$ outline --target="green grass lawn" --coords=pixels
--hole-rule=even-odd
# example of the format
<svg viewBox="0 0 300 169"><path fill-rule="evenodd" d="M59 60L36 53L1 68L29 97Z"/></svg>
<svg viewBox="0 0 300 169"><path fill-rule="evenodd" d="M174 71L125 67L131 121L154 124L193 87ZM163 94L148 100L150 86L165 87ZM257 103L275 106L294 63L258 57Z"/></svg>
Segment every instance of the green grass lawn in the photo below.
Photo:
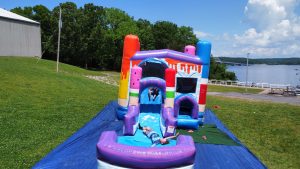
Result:
<svg viewBox="0 0 300 169"><path fill-rule="evenodd" d="M270 168L279 169L296 168L294 169L300 168L300 123L300 106L293 106L286 104L282 104L266 102L262 102L248 101L236 99L232 99L221 97L208 96L208 107L212 108L213 105L219 105L221 109L212 109L227 127L256 155Z"/></svg>
<svg viewBox="0 0 300 169"><path fill-rule="evenodd" d="M93 74L91 75L99 75L102 73L83 70L73 66L61 64L61 72L56 74L55 62L44 60L40 60L37 64L37 59L33 58L6 58L0 57L0 131L1 135L0 146L0 168L28 168L33 165L50 151L81 127L100 111L110 100L115 100L117 96L117 88L87 78L81 75Z"/></svg>
<svg viewBox="0 0 300 169"><path fill-rule="evenodd" d="M208 92L233 92L242 93L246 93L245 88L241 87L233 87L227 86L213 85L209 85L208 90ZM247 93L257 94L263 91L263 89L248 88L247 91Z"/></svg>
<svg viewBox="0 0 300 169"><path fill-rule="evenodd" d="M56 67L55 62L44 60L39 60L32 58L0 57L0 125L1 129L0 152L0 164L1 168L28 168L32 166L54 148L61 143L80 128L102 109L110 100L115 100L117 97L118 88L93 80L87 78L83 75L104 76L110 75L111 78L118 80L120 76L115 72L102 72L88 71L69 65L61 64L61 73L55 73ZM218 116L240 140L270 168L299 168L300 135L299 134L300 106L292 106L284 104L276 104L264 102L255 102L228 98L208 96L208 107L215 105L221 106L221 109L214 110ZM209 86L210 92L218 89ZM219 90L233 90L229 89L218 88Z"/></svg>

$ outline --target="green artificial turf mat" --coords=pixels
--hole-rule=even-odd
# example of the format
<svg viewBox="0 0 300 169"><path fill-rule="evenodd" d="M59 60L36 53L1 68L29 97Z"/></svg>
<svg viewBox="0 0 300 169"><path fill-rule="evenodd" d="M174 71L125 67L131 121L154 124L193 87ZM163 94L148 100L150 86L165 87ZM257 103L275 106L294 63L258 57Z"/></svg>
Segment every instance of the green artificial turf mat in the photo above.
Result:
<svg viewBox="0 0 300 169"><path fill-rule="evenodd" d="M181 129L177 130L180 134L189 135L193 137L195 143L206 144L212 144L225 145L236 146L240 146L240 144L231 139L229 136L217 128L216 125L212 124L207 124L203 126L191 133L186 130ZM204 135L206 138L206 140L204 139L203 138Z"/></svg>

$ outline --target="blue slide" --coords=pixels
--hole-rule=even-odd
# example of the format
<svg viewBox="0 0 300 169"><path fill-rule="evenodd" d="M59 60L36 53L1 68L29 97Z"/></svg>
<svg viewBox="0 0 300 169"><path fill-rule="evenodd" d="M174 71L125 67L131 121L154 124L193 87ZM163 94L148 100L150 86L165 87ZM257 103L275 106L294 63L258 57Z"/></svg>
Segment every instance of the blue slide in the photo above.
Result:
<svg viewBox="0 0 300 169"><path fill-rule="evenodd" d="M138 116L138 122L141 126L145 126L149 127L159 134L161 138L162 136L163 138L163 133L161 129L161 122L162 114L161 116L162 110L163 97L162 94L163 92L159 89L158 95L156 98L150 97L148 95L149 88L146 88L141 92L140 97L140 112ZM118 141L119 143L128 145L137 146L149 147L152 145L151 141L140 129L136 129L136 131L133 136L122 136L118 137ZM170 140L169 144L163 146L173 146L176 145L176 140ZM156 145L158 146L162 146L163 145Z"/></svg>

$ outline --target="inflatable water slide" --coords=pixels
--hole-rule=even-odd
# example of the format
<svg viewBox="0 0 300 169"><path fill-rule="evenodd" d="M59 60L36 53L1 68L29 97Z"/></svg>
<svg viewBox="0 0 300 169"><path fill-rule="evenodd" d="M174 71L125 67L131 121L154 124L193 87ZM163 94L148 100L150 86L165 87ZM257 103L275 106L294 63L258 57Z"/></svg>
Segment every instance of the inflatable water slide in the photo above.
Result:
<svg viewBox="0 0 300 169"><path fill-rule="evenodd" d="M195 47L190 45L185 47L184 52L179 52L167 49L146 51L140 51L140 43L138 37L134 35L127 35L124 41L124 45L118 103L117 113L118 119L124 121L123 130L123 135L119 136L115 131L107 131L102 133L97 144L97 150L98 168L180 168L184 169L193 168L195 156L195 147L194 142L191 136L180 135L175 139L170 139L168 144L158 144L153 147L153 143L141 129L141 126L150 128L162 138L176 135L176 128L181 128L197 130L203 123L203 114L205 110L207 86L208 80L211 46L208 41L199 41Z"/></svg>

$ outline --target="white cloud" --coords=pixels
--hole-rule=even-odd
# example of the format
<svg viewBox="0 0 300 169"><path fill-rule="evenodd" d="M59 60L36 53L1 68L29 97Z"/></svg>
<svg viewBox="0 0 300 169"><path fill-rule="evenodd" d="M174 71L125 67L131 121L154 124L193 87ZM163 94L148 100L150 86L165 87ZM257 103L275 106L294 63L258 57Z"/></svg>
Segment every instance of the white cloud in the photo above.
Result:
<svg viewBox="0 0 300 169"><path fill-rule="evenodd" d="M294 11L295 7L299 4L299 0L249 0L245 8L246 23L248 23L250 27L241 34L212 36L213 42L218 49L214 50L216 56L245 56L246 53L250 52L251 56L258 57L300 57L300 17L295 14ZM222 39L222 42L217 41L217 39Z"/></svg>
<svg viewBox="0 0 300 169"><path fill-rule="evenodd" d="M199 31L194 31L194 33L196 36L196 37L200 39L203 38L210 36L210 34L205 32Z"/></svg>
<svg viewBox="0 0 300 169"><path fill-rule="evenodd" d="M264 29L273 27L274 25L287 17L288 13L287 9L286 7L291 5L289 4L293 4L296 2L293 0L287 0L283 1L279 0L249 0L247 5L245 8L245 14L247 17L247 21L251 23L253 25L259 30L263 30Z"/></svg>

